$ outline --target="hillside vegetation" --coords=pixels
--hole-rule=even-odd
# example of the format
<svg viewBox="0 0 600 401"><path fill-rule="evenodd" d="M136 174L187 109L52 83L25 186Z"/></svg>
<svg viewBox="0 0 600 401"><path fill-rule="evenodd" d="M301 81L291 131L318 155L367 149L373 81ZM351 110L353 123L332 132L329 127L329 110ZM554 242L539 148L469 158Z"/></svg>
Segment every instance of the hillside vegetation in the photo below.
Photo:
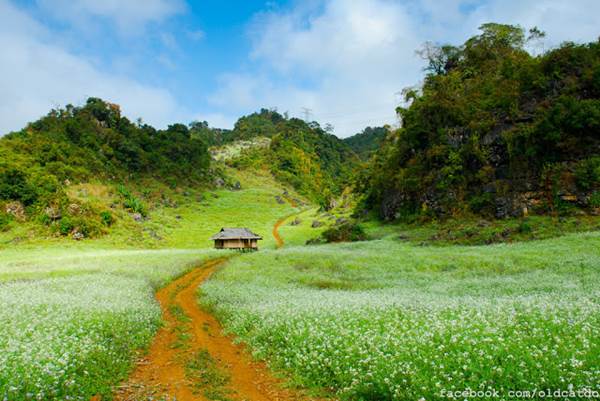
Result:
<svg viewBox="0 0 600 401"><path fill-rule="evenodd" d="M46 116L30 124L21 131L12 133L0 139L0 231L7 228L11 223L36 222L59 235L72 235L78 238L100 235L114 222L115 212L106 205L78 201L68 194L71 184L95 182L111 186L110 190L118 194L118 200L126 209L143 217L147 214L147 206L128 187L127 182L134 182L134 187L144 181L155 182L173 188L181 184L198 186L208 181L211 175L209 170L210 158L207 147L202 140L192 137L186 125L176 124L165 130L157 130L147 125L135 124L121 116L119 106L91 97L84 106L53 110Z"/></svg>
<svg viewBox="0 0 600 401"><path fill-rule="evenodd" d="M389 132L388 127L366 127L363 131L347 138L342 139L362 160L368 160L372 154L374 154L380 147Z"/></svg>
<svg viewBox="0 0 600 401"><path fill-rule="evenodd" d="M527 38L522 28L506 25L486 24L481 27L481 34L473 37L460 46L426 46L421 53L429 61L428 72L422 88L405 91L408 105L397 110L402 119L403 126L387 139L368 170L359 180L358 189L365 194L366 205L387 220L415 215L438 216L462 215L469 213L495 217L520 216L535 213L569 213L575 208L592 211L600 206L600 42L581 45L567 43L540 56L533 56L524 50L527 44L535 42L542 34L534 28Z"/></svg>
<svg viewBox="0 0 600 401"><path fill-rule="evenodd" d="M352 149L340 139L322 129L316 122L308 123L296 118L288 118L274 111L264 109L259 112L240 118L228 138L229 142L235 141L245 143L256 141L261 142L260 138L270 138L270 146L249 146L227 164L240 169L255 168L266 168L281 182L290 185L302 194L324 207L328 207L332 199L343 191L352 181L359 159Z"/></svg>

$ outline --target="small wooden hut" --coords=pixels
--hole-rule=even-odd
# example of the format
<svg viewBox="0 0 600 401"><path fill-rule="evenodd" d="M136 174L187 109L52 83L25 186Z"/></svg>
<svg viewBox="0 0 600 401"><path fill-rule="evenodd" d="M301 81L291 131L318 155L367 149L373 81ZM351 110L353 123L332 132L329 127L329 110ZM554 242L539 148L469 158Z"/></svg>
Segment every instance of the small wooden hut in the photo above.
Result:
<svg viewBox="0 0 600 401"><path fill-rule="evenodd" d="M210 240L214 240L215 248L218 249L233 249L245 251L246 250L258 250L258 240L262 240L262 237L254 233L247 228L221 228L220 232L212 236Z"/></svg>

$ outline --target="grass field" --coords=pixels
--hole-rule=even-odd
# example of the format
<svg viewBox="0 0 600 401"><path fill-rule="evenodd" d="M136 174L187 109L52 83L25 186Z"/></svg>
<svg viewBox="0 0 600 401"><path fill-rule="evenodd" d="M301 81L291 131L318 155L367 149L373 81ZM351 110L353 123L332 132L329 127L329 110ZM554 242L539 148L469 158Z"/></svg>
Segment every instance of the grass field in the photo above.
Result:
<svg viewBox="0 0 600 401"><path fill-rule="evenodd" d="M188 189L171 190L156 183L149 184L148 191L152 200L143 200L150 206L147 218L136 222L130 214L119 206L111 210L116 217L114 225L108 229L106 235L93 239L82 240L84 247L94 247L116 249L165 248L203 249L212 247L212 242L208 239L222 227L248 227L263 236L264 240L258 245L271 249L276 245L270 231L279 218L301 211L287 203L277 203L276 196L281 196L285 189L268 172L260 171L245 172L232 169L227 169L232 181L239 181L242 189L219 188L205 191ZM9 249L15 245L33 247L58 245L77 248L83 246L70 238L53 235L32 222L12 224L12 229L4 232L0 231L0 248ZM119 203L118 195L114 194L115 190L104 185L94 184L81 184L70 189L74 200L87 202L105 209L112 205ZM291 189L287 189L292 197L299 198ZM163 203L161 197L169 200Z"/></svg>
<svg viewBox="0 0 600 401"><path fill-rule="evenodd" d="M417 246L390 239L359 243L289 248L237 258L202 287L203 301L214 310L229 330L251 345L257 356L268 359L274 367L288 371L300 385L328 389L347 400L395 400L442 399L442 390L497 390L505 396L508 390L587 388L600 389L600 302L600 232L585 234L575 234L553 239L507 245L477 246Z"/></svg>

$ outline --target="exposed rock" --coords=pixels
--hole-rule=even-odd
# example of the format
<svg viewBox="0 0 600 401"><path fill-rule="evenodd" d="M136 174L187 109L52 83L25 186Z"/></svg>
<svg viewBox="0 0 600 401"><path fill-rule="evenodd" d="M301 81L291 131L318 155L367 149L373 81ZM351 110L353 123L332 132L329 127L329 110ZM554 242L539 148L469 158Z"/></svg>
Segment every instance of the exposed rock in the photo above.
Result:
<svg viewBox="0 0 600 401"><path fill-rule="evenodd" d="M62 218L62 214L60 210L60 209L51 206L44 208L44 213L52 220L58 220Z"/></svg>
<svg viewBox="0 0 600 401"><path fill-rule="evenodd" d="M81 210L81 209L80 205L73 203L74 204L70 204L68 207L69 214L74 215L79 214Z"/></svg>
<svg viewBox="0 0 600 401"><path fill-rule="evenodd" d="M5 208L5 212L8 214L13 216L17 221L21 221L25 220L25 211L24 207L20 202L16 201L14 202L10 202L6 204Z"/></svg>
<svg viewBox="0 0 600 401"><path fill-rule="evenodd" d="M214 185L217 187L223 187L225 185L225 181L220 177L216 177L214 181Z"/></svg>
<svg viewBox="0 0 600 401"><path fill-rule="evenodd" d="M241 185L240 181L236 181L233 185L232 188L235 190L239 190L241 189Z"/></svg>
<svg viewBox="0 0 600 401"><path fill-rule="evenodd" d="M290 222L291 227L292 226L296 226L300 224L301 224L301 220L300 219L296 217L293 221Z"/></svg>
<svg viewBox="0 0 600 401"><path fill-rule="evenodd" d="M275 199L278 204L285 204L285 202L282 198L282 197L278 195L274 197L276 198Z"/></svg>
<svg viewBox="0 0 600 401"><path fill-rule="evenodd" d="M288 196L289 194L287 189L284 189L283 194L284 196Z"/></svg>
<svg viewBox="0 0 600 401"><path fill-rule="evenodd" d="M72 236L71 234L73 240L79 241L85 238L85 235L82 233L77 229L76 229L72 232Z"/></svg>
<svg viewBox="0 0 600 401"><path fill-rule="evenodd" d="M134 221L139 222L143 220L143 216L139 213L134 213L133 212L132 217L134 220Z"/></svg>
<svg viewBox="0 0 600 401"><path fill-rule="evenodd" d="M335 223L336 225L340 225L349 222L347 221L349 220L344 217L339 217L341 218L337 218Z"/></svg>
<svg viewBox="0 0 600 401"><path fill-rule="evenodd" d="M69 179L65 179L63 183L65 186L69 186L71 185L71 181Z"/></svg>
<svg viewBox="0 0 600 401"><path fill-rule="evenodd" d="M323 226L323 223L322 222L318 220L314 220L311 225L312 228L317 228Z"/></svg>

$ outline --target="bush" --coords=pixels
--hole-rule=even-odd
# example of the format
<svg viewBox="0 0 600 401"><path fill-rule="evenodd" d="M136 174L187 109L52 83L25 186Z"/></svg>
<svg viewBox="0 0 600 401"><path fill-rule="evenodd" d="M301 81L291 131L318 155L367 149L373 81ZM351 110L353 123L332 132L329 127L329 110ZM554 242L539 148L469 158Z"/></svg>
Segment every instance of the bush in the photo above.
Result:
<svg viewBox="0 0 600 401"><path fill-rule="evenodd" d="M100 217L102 222L105 226L110 226L114 223L114 219L112 215L109 211L103 211L100 213Z"/></svg>
<svg viewBox="0 0 600 401"><path fill-rule="evenodd" d="M580 162L576 168L574 173L577 186L584 190L588 190L593 188L600 183L600 157L592 157L594 158L587 159Z"/></svg>
<svg viewBox="0 0 600 401"><path fill-rule="evenodd" d="M74 225L70 217L66 216L64 216L59 220L58 225L58 230L61 235L67 235L73 230L74 226Z"/></svg>
<svg viewBox="0 0 600 401"><path fill-rule="evenodd" d="M119 185L117 188L118 193L120 194L123 199L123 206L133 212L138 213L145 217L147 216L147 211L146 207L142 201L134 195L133 195L131 191L127 189L124 185Z"/></svg>
<svg viewBox="0 0 600 401"><path fill-rule="evenodd" d="M600 207L600 191L595 191L590 197L590 201L589 202L591 207L598 208Z"/></svg>
<svg viewBox="0 0 600 401"><path fill-rule="evenodd" d="M364 230L361 225L354 223L350 222L329 228L321 234L325 241L329 243L334 242L349 242L362 241L367 240L367 236Z"/></svg>
<svg viewBox="0 0 600 401"><path fill-rule="evenodd" d="M8 227L12 220L12 216L11 216L8 214L1 212L0 213L0 231L4 231L8 229Z"/></svg>
<svg viewBox="0 0 600 401"><path fill-rule="evenodd" d="M10 168L0 172L0 200L14 200L22 202L26 206L33 204L37 198L36 189L29 185L26 173L16 168Z"/></svg>

